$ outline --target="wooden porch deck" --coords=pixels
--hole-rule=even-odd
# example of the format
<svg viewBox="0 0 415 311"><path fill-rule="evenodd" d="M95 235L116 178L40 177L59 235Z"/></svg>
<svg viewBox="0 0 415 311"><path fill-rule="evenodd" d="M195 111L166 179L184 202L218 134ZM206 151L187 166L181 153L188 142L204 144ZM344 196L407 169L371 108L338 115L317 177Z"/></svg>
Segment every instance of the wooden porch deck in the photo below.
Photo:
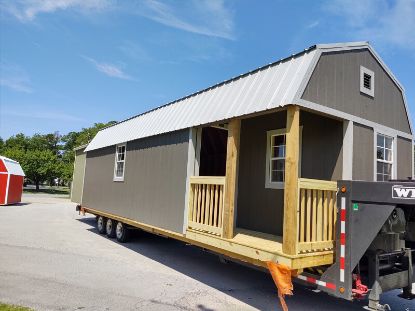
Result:
<svg viewBox="0 0 415 311"><path fill-rule="evenodd" d="M293 269L301 269L309 267L332 264L334 261L334 254L333 250L328 250L310 253L303 253L296 255L287 255L282 252L282 237L238 228L235 232L235 236L231 239L227 239L201 231L190 229L187 230L186 237L191 243L214 251L220 254L245 262L259 266L266 267L266 261L272 261L284 264Z"/></svg>
<svg viewBox="0 0 415 311"><path fill-rule="evenodd" d="M259 249L273 253L273 252L282 253L282 243L283 241L282 236L278 236L254 231L240 228L236 228L234 238L231 240L239 244L249 246L255 245Z"/></svg>
<svg viewBox="0 0 415 311"><path fill-rule="evenodd" d="M190 178L190 185L188 223L186 234L186 238L206 246L210 246L220 253L258 265L265 266L267 261L273 261L285 264L293 269L299 269L321 265L328 265L334 262L335 231L337 215L336 200L337 182L306 179L298 179L298 193L296 207L297 226L291 230L293 235L291 240L294 245L295 253L284 252L284 241L283 237L240 228L233 228L233 215L231 219L231 236L226 235L224 228L228 222L224 220L226 209L225 203L227 192L225 177L198 176ZM284 235L288 232L284 228Z"/></svg>

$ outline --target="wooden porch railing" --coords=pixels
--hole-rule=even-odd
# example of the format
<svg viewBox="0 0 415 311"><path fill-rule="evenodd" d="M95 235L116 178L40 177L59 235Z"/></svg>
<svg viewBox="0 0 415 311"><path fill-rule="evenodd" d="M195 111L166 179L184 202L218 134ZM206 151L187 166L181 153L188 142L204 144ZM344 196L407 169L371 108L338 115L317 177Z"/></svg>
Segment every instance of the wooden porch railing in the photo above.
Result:
<svg viewBox="0 0 415 311"><path fill-rule="evenodd" d="M188 213L188 227L196 230L210 233L215 235L222 236L223 232L223 219L225 184L225 177L198 176L190 177L189 215Z"/></svg>
<svg viewBox="0 0 415 311"><path fill-rule="evenodd" d="M332 250L334 247L336 220L337 217L336 202L337 182L318 180L300 178L298 181L299 196L298 243L298 253L307 252L312 252L324 250Z"/></svg>

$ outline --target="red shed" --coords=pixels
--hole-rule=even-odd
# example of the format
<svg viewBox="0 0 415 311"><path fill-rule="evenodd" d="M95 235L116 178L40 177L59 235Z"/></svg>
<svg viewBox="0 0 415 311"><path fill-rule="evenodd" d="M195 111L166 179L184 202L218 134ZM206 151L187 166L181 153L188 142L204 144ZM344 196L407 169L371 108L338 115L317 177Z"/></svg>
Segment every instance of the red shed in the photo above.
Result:
<svg viewBox="0 0 415 311"><path fill-rule="evenodd" d="M23 181L25 175L19 163L11 159L1 156L0 157L0 205L4 205L17 203L21 201L22 192L23 188Z"/></svg>

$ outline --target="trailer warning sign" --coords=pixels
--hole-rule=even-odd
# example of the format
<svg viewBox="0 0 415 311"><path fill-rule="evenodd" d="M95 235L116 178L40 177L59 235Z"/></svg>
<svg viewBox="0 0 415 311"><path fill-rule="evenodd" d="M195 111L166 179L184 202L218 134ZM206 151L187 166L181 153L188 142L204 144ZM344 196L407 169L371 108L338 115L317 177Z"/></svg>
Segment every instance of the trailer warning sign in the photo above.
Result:
<svg viewBox="0 0 415 311"><path fill-rule="evenodd" d="M396 185L392 187L392 198L397 199L411 199L415 198L415 188L413 187L408 187L397 185Z"/></svg>

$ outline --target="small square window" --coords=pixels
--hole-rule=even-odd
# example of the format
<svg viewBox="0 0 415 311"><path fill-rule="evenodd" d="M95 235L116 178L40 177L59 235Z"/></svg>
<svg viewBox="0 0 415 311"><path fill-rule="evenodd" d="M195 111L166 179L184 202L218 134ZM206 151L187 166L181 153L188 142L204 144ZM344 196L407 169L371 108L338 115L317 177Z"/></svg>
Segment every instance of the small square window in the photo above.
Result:
<svg viewBox="0 0 415 311"><path fill-rule="evenodd" d="M374 98L374 72L362 66L360 68L360 92L370 96Z"/></svg>

